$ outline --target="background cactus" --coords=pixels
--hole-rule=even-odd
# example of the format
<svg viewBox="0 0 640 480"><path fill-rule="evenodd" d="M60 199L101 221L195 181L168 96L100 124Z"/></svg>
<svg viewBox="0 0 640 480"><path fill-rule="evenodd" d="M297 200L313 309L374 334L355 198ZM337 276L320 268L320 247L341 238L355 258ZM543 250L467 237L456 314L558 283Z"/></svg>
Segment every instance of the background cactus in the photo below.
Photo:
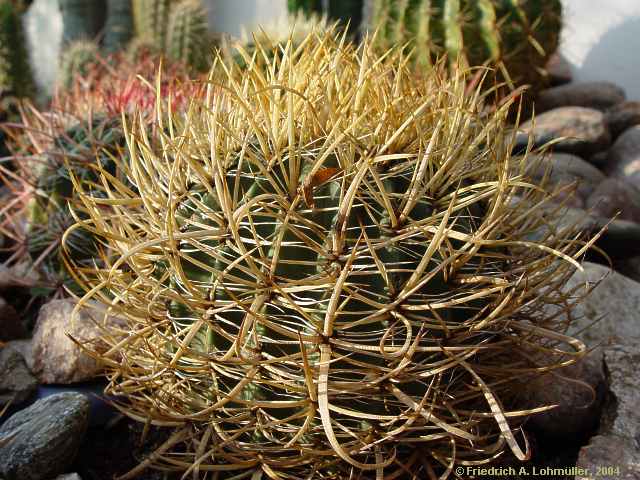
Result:
<svg viewBox="0 0 640 480"><path fill-rule="evenodd" d="M340 20L343 25L349 24L349 29L352 33L357 31L362 21L363 9L363 0L329 0L325 2L321 0L288 0L288 7L290 12L295 13L301 10L307 14L325 15L332 20Z"/></svg>
<svg viewBox="0 0 640 480"><path fill-rule="evenodd" d="M63 44L83 39L86 40L92 40L98 35L104 24L105 14L107 10L106 0L59 0L59 5L63 20Z"/></svg>
<svg viewBox="0 0 640 480"><path fill-rule="evenodd" d="M29 64L21 16L25 8L17 2L2 0L0 4L0 97L8 96L21 97L32 95L34 89L31 70Z"/></svg>
<svg viewBox="0 0 640 480"><path fill-rule="evenodd" d="M132 0L133 14L136 36L147 39L153 44L158 45L162 51L166 43L166 39L167 29L172 1L170 0Z"/></svg>
<svg viewBox="0 0 640 480"><path fill-rule="evenodd" d="M86 75L90 66L97 62L100 57L100 49L97 43L89 40L77 40L66 47L60 61L58 72L58 80L60 84L67 88L71 86L76 76L81 76Z"/></svg>
<svg viewBox="0 0 640 480"><path fill-rule="evenodd" d="M525 177L525 158L511 157L513 134L506 124L509 102L492 112L483 107L481 89L469 93L465 76L454 70L450 77L432 68L418 82L397 51L380 60L369 42L357 49L328 33L305 39L293 58L288 51L269 70L256 65L230 67L223 90L209 84L206 98L191 103L187 115L162 109L157 122L168 127L149 135L143 125L127 124L128 157L119 161L135 189L106 174L100 191L81 187L79 212L90 219L67 232L88 228L103 240L104 267L76 271L88 293L79 304L95 299L128 321L130 333L106 330L103 338L113 347L102 358L110 371L109 394L129 397L125 406L132 418L178 429L151 458L162 468L182 469L185 477L216 470L231 478L374 478L448 478L455 466L491 460L508 447L520 460L528 457L515 432L517 417L530 412L508 411L514 387L521 379L572 363L585 352L584 344L561 333L566 326L549 305L567 309L571 300L562 289L588 245L577 241L572 224L553 231L537 242L529 235L550 222L544 206L552 197Z"/></svg>
<svg viewBox="0 0 640 480"><path fill-rule="evenodd" d="M172 7L168 24L166 51L168 58L185 63L197 69L207 68L213 53L212 44L209 33L206 12L202 6L200 0L183 0Z"/></svg>
<svg viewBox="0 0 640 480"><path fill-rule="evenodd" d="M446 54L451 62L460 58L465 65L476 66L489 62L490 66L498 67L504 79L511 83L539 85L544 79L544 68L548 58L557 48L560 34L562 6L560 0L529 0L524 2L512 0L445 0L434 2L427 0L367 0L365 24L370 30L379 27L378 45L384 47L409 42L419 66L432 65L435 55Z"/></svg>
<svg viewBox="0 0 640 480"><path fill-rule="evenodd" d="M124 49L133 36L133 21L131 0L108 0L107 7L107 20L104 28L105 32L103 42L104 48L107 53L112 53Z"/></svg>

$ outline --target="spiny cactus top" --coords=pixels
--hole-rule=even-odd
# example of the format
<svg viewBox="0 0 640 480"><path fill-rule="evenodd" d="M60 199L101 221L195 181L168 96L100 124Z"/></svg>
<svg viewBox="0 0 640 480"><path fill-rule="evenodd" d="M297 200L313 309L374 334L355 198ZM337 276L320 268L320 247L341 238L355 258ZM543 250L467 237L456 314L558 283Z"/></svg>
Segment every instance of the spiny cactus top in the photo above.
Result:
<svg viewBox="0 0 640 480"><path fill-rule="evenodd" d="M183 116L160 108L157 128L150 134L146 123L125 125L129 153L113 174L103 172L100 192L76 182L83 207L77 211L88 217L67 233L86 228L103 239L95 269L79 268L72 271L88 292L83 301L96 299L128 320L128 329L104 332L111 347L103 357L110 375L109 394L127 396L122 406L134 419L177 428L167 443L153 457L158 466L191 472L220 471L220 478L379 478L448 476L456 465L487 460L509 447L519 459L528 458L524 440L511 429L523 411L508 411L516 384L524 378L575 361L586 347L558 332L561 321L544 308L550 304L568 305L561 289L587 246L575 240L573 228L548 229L547 192L527 179L524 160L511 157L515 135L506 126L507 106L487 114L480 90L468 91L462 72L449 78L437 69L417 80L398 51L379 59L368 42L357 48L330 33L308 36L294 52L290 44L267 66L227 67L227 78L218 85L212 73L206 97L195 101ZM530 235L546 227L548 232L536 241Z"/></svg>

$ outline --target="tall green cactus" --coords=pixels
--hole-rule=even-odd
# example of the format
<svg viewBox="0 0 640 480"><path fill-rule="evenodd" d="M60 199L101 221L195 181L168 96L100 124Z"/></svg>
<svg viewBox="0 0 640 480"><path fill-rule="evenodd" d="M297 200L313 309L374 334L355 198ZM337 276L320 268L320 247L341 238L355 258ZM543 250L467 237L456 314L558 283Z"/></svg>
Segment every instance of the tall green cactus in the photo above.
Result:
<svg viewBox="0 0 640 480"><path fill-rule="evenodd" d="M166 30L169 19L171 0L132 0L135 30L136 36L142 37L149 40L163 50L166 43Z"/></svg>
<svg viewBox="0 0 640 480"><path fill-rule="evenodd" d="M100 31L103 25L105 16L106 6L105 0L59 0L59 5L63 20L63 43L69 43L81 39L93 39Z"/></svg>
<svg viewBox="0 0 640 480"><path fill-rule="evenodd" d="M108 14L105 27L104 42L104 47L106 52L111 53L121 50L129 43L133 35L133 26L132 7L131 0L108 0Z"/></svg>
<svg viewBox="0 0 640 480"><path fill-rule="evenodd" d="M0 1L0 95L10 95L18 97L29 96L33 91L32 75L30 69L21 18L22 9L9 1Z"/></svg>
<svg viewBox="0 0 640 480"><path fill-rule="evenodd" d="M501 69L505 79L520 83L539 84L548 57L557 49L560 34L562 6L560 0L531 0L524 2L516 0L367 0L365 8L365 26L371 29L379 28L377 40L382 47L408 43L413 50L418 65L425 66L431 64L436 56L446 54L451 62L460 58L468 66L482 65L486 62Z"/></svg>
<svg viewBox="0 0 640 480"><path fill-rule="evenodd" d="M168 27L166 50L167 56L172 59L182 61L197 69L206 68L207 60L210 56L208 25L205 11L199 0L183 0L171 9Z"/></svg>

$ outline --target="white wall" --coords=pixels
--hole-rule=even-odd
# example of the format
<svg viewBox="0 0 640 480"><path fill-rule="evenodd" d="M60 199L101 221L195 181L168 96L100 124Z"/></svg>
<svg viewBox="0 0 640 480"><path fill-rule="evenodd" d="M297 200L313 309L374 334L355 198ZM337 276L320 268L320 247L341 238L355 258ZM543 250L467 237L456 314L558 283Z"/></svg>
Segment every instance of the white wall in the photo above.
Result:
<svg viewBox="0 0 640 480"><path fill-rule="evenodd" d="M629 98L635 100L640 100L640 0L563 0L565 23L561 51L571 64L575 81L608 80L618 84L625 89Z"/></svg>

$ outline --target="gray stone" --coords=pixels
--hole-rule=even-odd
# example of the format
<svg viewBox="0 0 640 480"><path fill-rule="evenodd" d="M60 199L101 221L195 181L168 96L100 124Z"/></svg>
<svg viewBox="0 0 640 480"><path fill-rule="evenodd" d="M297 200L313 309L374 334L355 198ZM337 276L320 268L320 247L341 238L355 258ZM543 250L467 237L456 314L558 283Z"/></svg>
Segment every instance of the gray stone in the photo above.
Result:
<svg viewBox="0 0 640 480"><path fill-rule="evenodd" d="M563 85L571 82L573 77L570 64L562 54L556 52L550 56L545 69L546 69L550 85L555 86Z"/></svg>
<svg viewBox="0 0 640 480"><path fill-rule="evenodd" d="M82 480L82 478L76 473L70 473L72 474L59 475L59 476L54 479L56 480Z"/></svg>
<svg viewBox="0 0 640 480"><path fill-rule="evenodd" d="M5 342L25 337L27 335L27 331L14 307L6 302L4 298L0 297L0 341Z"/></svg>
<svg viewBox="0 0 640 480"><path fill-rule="evenodd" d="M541 159L535 156L532 157L533 169L529 172L533 179L539 182L548 172L548 179L545 187L550 191L575 184L576 191L572 198L568 200L570 206L583 207L586 201L601 183L607 178L600 170L579 157L574 155L561 153L552 153ZM564 194L558 196L558 199L563 199L572 193L572 189L563 189Z"/></svg>
<svg viewBox="0 0 640 480"><path fill-rule="evenodd" d="M32 340L32 370L40 382L44 384L66 384L90 380L96 377L100 372L101 366L68 336L69 335L79 342L91 343L91 348L98 349L105 346L102 342L103 327L110 325L122 325L123 320L116 317L110 317L104 318L103 314L96 310L85 308L81 310L76 318L71 317L77 302L71 299L52 300L41 307Z"/></svg>
<svg viewBox="0 0 640 480"><path fill-rule="evenodd" d="M609 82L585 82L583 83L572 83L547 89L539 92L536 102L536 110L541 112L550 110L561 107L575 106L580 107L590 108L603 111L620 103L626 100L626 96L624 90L618 86Z"/></svg>
<svg viewBox="0 0 640 480"><path fill-rule="evenodd" d="M88 424L89 402L85 396L75 393L62 393L38 401L29 407L16 413L0 427L0 471L7 480L42 480L54 477L62 473L71 465L85 434Z"/></svg>
<svg viewBox="0 0 640 480"><path fill-rule="evenodd" d="M515 152L521 152L526 148L530 133L533 137L534 147L540 147L553 140L557 140L553 147L554 151L572 153L588 159L594 153L607 149L610 143L610 135L604 120L604 114L597 110L580 107L561 107L541 114L521 125L516 141Z"/></svg>
<svg viewBox="0 0 640 480"><path fill-rule="evenodd" d="M594 436L587 446L581 449L577 462L577 467L586 471L585 473L576 473L575 480L640 480L640 451L625 438L612 434Z"/></svg>
<svg viewBox="0 0 640 480"><path fill-rule="evenodd" d="M622 178L610 177L601 181L588 198L586 202L586 207L596 215L607 218L612 218L617 214L619 219L632 221L637 223L640 222L640 190Z"/></svg>
<svg viewBox="0 0 640 480"><path fill-rule="evenodd" d="M618 259L614 264L614 269L619 273L637 282L640 282L640 256L632 256L634 257L624 258Z"/></svg>
<svg viewBox="0 0 640 480"><path fill-rule="evenodd" d="M602 170L606 165L607 160L608 156L608 150L603 150L592 155L587 158L587 160L589 163Z"/></svg>
<svg viewBox="0 0 640 480"><path fill-rule="evenodd" d="M614 139L631 127L640 124L640 102L634 101L627 101L610 108L605 115L605 121L609 128L611 134Z"/></svg>
<svg viewBox="0 0 640 480"><path fill-rule="evenodd" d="M620 136L609 150L605 170L606 173L612 176L616 176L627 179L631 183L640 188L640 125L632 127L626 131Z"/></svg>
<svg viewBox="0 0 640 480"><path fill-rule="evenodd" d="M604 475L596 478L640 478L640 414L637 408L640 403L640 371L637 367L640 360L640 284L603 266L584 263L585 273L576 273L567 284L567 289L582 285L586 282L601 281L573 312L575 320L572 330L589 345L599 347L603 354L608 377L608 385L611 401L606 402L597 436L591 439L590 444L581 450L577 466L592 468L591 475L576 476L576 478L595 478L596 468L606 466L620 467L620 472Z"/></svg>
<svg viewBox="0 0 640 480"><path fill-rule="evenodd" d="M580 287L576 294L588 293L584 285L600 282L581 303L576 306L573 312L574 319L572 333L579 332L580 338L590 346L601 345L605 347L628 341L640 341L640 284L628 278L613 271L605 266L588 262L583 263L584 272L576 272L567 283L567 291Z"/></svg>
<svg viewBox="0 0 640 480"><path fill-rule="evenodd" d="M0 352L0 406L9 402L13 405L18 405L26 401L36 393L38 383L27 367L21 354L10 346L5 346Z"/></svg>
<svg viewBox="0 0 640 480"><path fill-rule="evenodd" d="M604 368L603 355L600 350L592 353L575 364L534 379L526 384L524 388L526 398L525 403L526 408L534 408L542 406L557 405L554 409L546 412L533 415L527 423L527 429L547 438L573 441L587 437L594 432L598 425L599 418L606 392L606 382Z"/></svg>
<svg viewBox="0 0 640 480"><path fill-rule="evenodd" d="M527 238L531 240L539 241L550 234L557 235L560 231L563 236L572 231L579 231L583 233L582 239L592 238L597 233L602 232L596 244L606 252L612 259L625 258L640 254L640 224L625 220L612 220L608 218L589 214L586 210L569 206L565 206L554 212L550 207L545 207L550 211L547 218L548 224L539 228Z"/></svg>

